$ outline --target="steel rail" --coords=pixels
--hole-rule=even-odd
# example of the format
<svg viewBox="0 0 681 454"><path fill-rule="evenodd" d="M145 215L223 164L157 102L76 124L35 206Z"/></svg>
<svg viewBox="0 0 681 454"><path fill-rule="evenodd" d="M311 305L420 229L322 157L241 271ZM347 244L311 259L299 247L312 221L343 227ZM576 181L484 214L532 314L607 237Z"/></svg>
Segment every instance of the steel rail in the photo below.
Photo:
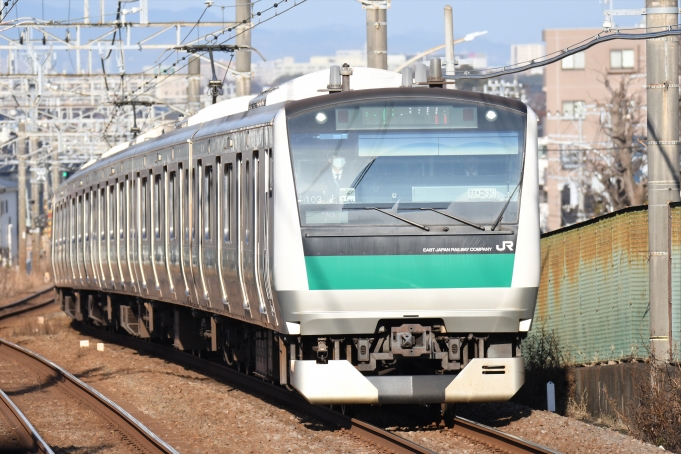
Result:
<svg viewBox="0 0 681 454"><path fill-rule="evenodd" d="M455 417L453 431L462 436L479 441L512 454L560 454L560 452L510 434L506 433L485 425L460 417Z"/></svg>
<svg viewBox="0 0 681 454"><path fill-rule="evenodd" d="M87 325L81 325L91 335L107 342L118 344L132 349L139 350L184 366L203 371L213 376L229 381L230 383L249 390L260 397L270 398L299 409L304 412L338 427L379 446L396 453L421 453L433 454L434 452L417 444L367 423L347 416L323 406L312 405L300 395L252 376L249 376L222 365L162 345L143 341L123 335L95 329L88 329Z"/></svg>
<svg viewBox="0 0 681 454"><path fill-rule="evenodd" d="M12 431L18 436L20 442L27 452L33 453L54 454L52 450L42 438L30 422L21 411L4 392L0 388L0 411L6 418L10 422Z"/></svg>
<svg viewBox="0 0 681 454"><path fill-rule="evenodd" d="M54 302L55 300L54 296L44 300L45 301L40 301L35 304L29 304L32 302L42 296L54 290L53 285L32 295L12 303L0 307L0 320L14 316L46 306Z"/></svg>
<svg viewBox="0 0 681 454"><path fill-rule="evenodd" d="M10 355L26 362L44 371L66 387L70 391L100 414L104 419L118 427L135 446L146 452L153 453L178 454L176 450L169 445L121 407L96 390L57 365L37 354L4 339L0 339L0 353L5 349L9 349Z"/></svg>
<svg viewBox="0 0 681 454"><path fill-rule="evenodd" d="M259 396L268 397L298 408L303 411L375 444L380 447L399 453L434 453L431 450L358 419L348 417L325 406L312 405L301 396L286 389L236 371L228 367L158 344L147 342L127 336L100 330L84 325L80 325L88 334L106 341L144 352L187 367L198 369L251 390ZM479 441L492 447L513 454L517 453L558 454L554 450L475 422L456 416L452 431L467 438Z"/></svg>

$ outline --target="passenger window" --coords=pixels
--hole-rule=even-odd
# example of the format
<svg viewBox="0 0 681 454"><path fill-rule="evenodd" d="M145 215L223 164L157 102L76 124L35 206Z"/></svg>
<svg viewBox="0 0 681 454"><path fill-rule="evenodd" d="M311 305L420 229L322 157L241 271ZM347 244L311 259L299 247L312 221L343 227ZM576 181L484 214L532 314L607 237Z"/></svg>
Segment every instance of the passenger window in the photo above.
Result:
<svg viewBox="0 0 681 454"><path fill-rule="evenodd" d="M160 238L161 212L162 208L161 203L160 191L161 185L161 175L155 175L154 180L153 196L154 212L154 230L155 238L158 239Z"/></svg>
<svg viewBox="0 0 681 454"><path fill-rule="evenodd" d="M182 208L183 212L182 215L184 216L184 213L188 213L189 206L188 202L189 198L189 171L190 170L186 169L184 175L184 179L183 184L184 188L183 195L183 201ZM184 230L185 241L189 242L189 228L188 221L189 221L188 217L184 217Z"/></svg>
<svg viewBox="0 0 681 454"><path fill-rule="evenodd" d="M118 201L118 205L120 208L119 214L117 217L119 236L120 239L124 239L126 224L125 221L127 217L126 214L125 184L124 182L123 182L119 183Z"/></svg>
<svg viewBox="0 0 681 454"><path fill-rule="evenodd" d="M223 215L223 235L225 243L230 241L231 213L231 191L232 169L232 164L225 164L223 175L223 184L222 193L223 201L222 205Z"/></svg>
<svg viewBox="0 0 681 454"><path fill-rule="evenodd" d="M142 239L147 239L147 198L148 190L147 177L142 178L141 189L141 205L140 210Z"/></svg>
<svg viewBox="0 0 681 454"><path fill-rule="evenodd" d="M115 192L114 194L115 187L113 186L109 186L108 215L109 237L110 241L115 239L115 221L116 217L115 215L116 211L115 206Z"/></svg>
<svg viewBox="0 0 681 454"><path fill-rule="evenodd" d="M212 166L206 166L204 172L204 182L202 207L203 211L203 220L204 240L211 240L212 236L212 208L213 194L212 196L213 188L213 179Z"/></svg>
<svg viewBox="0 0 681 454"><path fill-rule="evenodd" d="M168 195L166 201L168 208L169 239L175 240L176 222L175 204L176 198L175 199L176 172L174 171L170 173L168 185Z"/></svg>

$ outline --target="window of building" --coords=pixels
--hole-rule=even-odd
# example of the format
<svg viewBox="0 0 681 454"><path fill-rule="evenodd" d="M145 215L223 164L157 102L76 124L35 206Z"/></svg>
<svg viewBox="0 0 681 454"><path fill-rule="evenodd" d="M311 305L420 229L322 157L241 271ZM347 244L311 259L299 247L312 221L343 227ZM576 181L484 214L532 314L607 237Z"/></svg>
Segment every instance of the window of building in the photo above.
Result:
<svg viewBox="0 0 681 454"><path fill-rule="evenodd" d="M585 56L584 52L580 52L566 57L561 61L562 69L569 70L584 69L585 65Z"/></svg>
<svg viewBox="0 0 681 454"><path fill-rule="evenodd" d="M562 115L565 117L576 118L583 117L585 112L585 101L564 101L562 104Z"/></svg>
<svg viewBox="0 0 681 454"><path fill-rule="evenodd" d="M610 65L611 69L633 69L635 65L635 57L634 50L610 50Z"/></svg>

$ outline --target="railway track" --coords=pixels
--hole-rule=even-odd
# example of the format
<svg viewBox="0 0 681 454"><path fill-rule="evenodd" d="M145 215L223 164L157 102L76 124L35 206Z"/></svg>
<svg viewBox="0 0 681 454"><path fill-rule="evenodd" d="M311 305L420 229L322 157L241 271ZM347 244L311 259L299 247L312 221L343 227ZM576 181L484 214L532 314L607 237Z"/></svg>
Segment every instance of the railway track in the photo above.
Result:
<svg viewBox="0 0 681 454"><path fill-rule="evenodd" d="M25 452L32 453L53 454L52 449L48 446L29 421L21 411L1 389L0 391L0 412L10 424L11 430L15 433L19 443Z"/></svg>
<svg viewBox="0 0 681 454"><path fill-rule="evenodd" d="M240 386L251 390L258 395L267 397L298 408L303 411L331 424L335 425L352 434L367 440L384 449L397 453L434 453L431 450L377 427L360 420L346 416L325 406L312 405L299 395L254 377L248 376L222 365L165 346L144 341L110 332L88 328L87 333L105 341L141 351L190 368L197 369ZM451 429L456 434L485 444L494 449L513 454L558 454L558 452L549 448L457 416Z"/></svg>
<svg viewBox="0 0 681 454"><path fill-rule="evenodd" d="M54 292L54 287L51 286L32 295L4 306L0 306L0 320L14 316L40 308L49 305L55 301Z"/></svg>
<svg viewBox="0 0 681 454"><path fill-rule="evenodd" d="M227 380L241 387L248 388L258 395L267 397L298 408L306 413L370 442L383 449L398 453L434 453L431 450L363 421L347 416L323 406L312 405L299 395L254 377L245 375L225 366L158 344L147 342L127 336L91 328L86 325L82 325L91 335L108 342L143 351L184 366L204 371L215 377ZM485 444L494 449L513 454L557 454L554 450L461 417L455 417L451 429L456 434ZM43 296L53 288L49 288L22 300L0 309L0 319L9 317L42 307L54 301L53 296L42 301ZM0 346L12 346L25 350L8 342L0 340ZM32 354L46 363L58 367L38 355ZM59 368L64 377L71 375ZM99 393L80 381L86 387L98 394ZM110 406L118 407L113 402L109 401ZM4 312L7 307L10 311Z"/></svg>
<svg viewBox="0 0 681 454"><path fill-rule="evenodd" d="M39 355L3 339L0 339L0 355L9 357L41 373L60 385L64 386L66 392L92 409L121 433L123 439L134 446L141 452L153 454L159 453L170 454L177 454L177 451L162 440L126 411L109 399L65 370Z"/></svg>

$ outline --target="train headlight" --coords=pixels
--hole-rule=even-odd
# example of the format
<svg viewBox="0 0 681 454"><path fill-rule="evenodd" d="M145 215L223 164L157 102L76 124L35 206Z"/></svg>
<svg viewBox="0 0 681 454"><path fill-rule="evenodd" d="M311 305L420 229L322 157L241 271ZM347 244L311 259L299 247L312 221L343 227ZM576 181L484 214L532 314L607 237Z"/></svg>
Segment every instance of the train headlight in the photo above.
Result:
<svg viewBox="0 0 681 454"><path fill-rule="evenodd" d="M493 110L488 110L485 115L485 117L489 122L493 122L498 118L498 114Z"/></svg>
<svg viewBox="0 0 681 454"><path fill-rule="evenodd" d="M322 124L326 123L327 119L328 119L326 114L322 112L320 112L315 115L315 120L318 124Z"/></svg>

